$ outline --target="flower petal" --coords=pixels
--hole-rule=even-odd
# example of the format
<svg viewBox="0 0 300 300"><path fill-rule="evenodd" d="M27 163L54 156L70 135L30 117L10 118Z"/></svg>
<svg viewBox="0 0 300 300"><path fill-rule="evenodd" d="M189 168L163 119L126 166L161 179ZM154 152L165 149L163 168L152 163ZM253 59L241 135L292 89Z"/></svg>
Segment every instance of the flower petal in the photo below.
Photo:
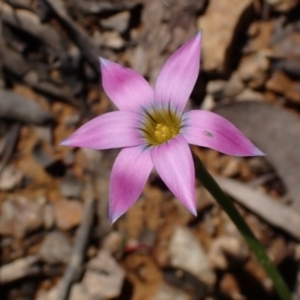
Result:
<svg viewBox="0 0 300 300"><path fill-rule="evenodd" d="M245 135L230 122L224 118L214 113L207 111L193 110L183 114L183 126L181 132L186 139L188 143L211 148L223 153L236 156L256 156L265 155L258 148L251 143Z"/></svg>
<svg viewBox="0 0 300 300"><path fill-rule="evenodd" d="M144 141L138 129L140 122L141 116L136 113L128 111L117 111L113 112L110 112L97 117L86 123L78 129L69 137L60 144L60 145L81 147L95 149L107 149L114 148L135 146L144 144Z"/></svg>
<svg viewBox="0 0 300 300"><path fill-rule="evenodd" d="M170 103L175 108L178 113L182 113L185 107L191 93L196 82L200 67L201 31L198 34L179 49L169 58L163 67L157 79L154 91L155 97L155 101L158 106L163 105L161 106L168 107Z"/></svg>
<svg viewBox="0 0 300 300"><path fill-rule="evenodd" d="M197 215L195 200L195 176L194 165L190 149L186 141L182 135L177 135L175 138L165 143L155 147L151 151L151 156L154 166L161 178L178 199L184 204L189 211L195 215Z"/></svg>
<svg viewBox="0 0 300 300"><path fill-rule="evenodd" d="M131 207L138 198L142 192L153 166L150 155L150 148L141 147L134 147L122 149L115 162L112 169L109 191L110 197L109 203L110 205L109 211L110 221L114 222Z"/></svg>
<svg viewBox="0 0 300 300"><path fill-rule="evenodd" d="M141 111L141 107L145 107L150 106L153 100L154 96L153 90L149 84L140 74L133 70L129 68L125 68L118 64L102 58L100 58L102 77L102 81L103 87L105 91L108 96L120 110L129 110L137 112Z"/></svg>

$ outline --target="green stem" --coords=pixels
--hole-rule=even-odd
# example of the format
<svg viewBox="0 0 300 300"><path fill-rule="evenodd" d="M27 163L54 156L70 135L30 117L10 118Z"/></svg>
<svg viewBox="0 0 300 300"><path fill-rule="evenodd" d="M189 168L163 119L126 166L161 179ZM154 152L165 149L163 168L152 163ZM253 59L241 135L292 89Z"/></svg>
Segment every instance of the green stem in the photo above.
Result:
<svg viewBox="0 0 300 300"><path fill-rule="evenodd" d="M280 296L281 300L292 300L291 294L285 282L280 274L277 269L269 258L260 242L259 242L230 199L226 196L222 190L216 182L203 165L198 157L194 156L196 177L202 184L211 194L217 201L222 208L228 215L248 244L250 248L256 256L258 260L261 264L270 278L273 282L275 288Z"/></svg>

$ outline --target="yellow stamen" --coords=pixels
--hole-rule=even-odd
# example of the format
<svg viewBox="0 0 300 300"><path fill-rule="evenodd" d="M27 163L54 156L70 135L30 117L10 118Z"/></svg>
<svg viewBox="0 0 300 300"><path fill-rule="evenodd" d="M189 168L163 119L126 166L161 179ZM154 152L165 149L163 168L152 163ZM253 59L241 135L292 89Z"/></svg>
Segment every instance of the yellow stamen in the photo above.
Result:
<svg viewBox="0 0 300 300"><path fill-rule="evenodd" d="M145 137L146 141L149 145L158 145L164 143L173 138L179 133L181 121L179 117L174 113L166 110L162 110L158 111L155 110L150 113L147 113L145 117L145 122L143 128L142 126L142 131Z"/></svg>

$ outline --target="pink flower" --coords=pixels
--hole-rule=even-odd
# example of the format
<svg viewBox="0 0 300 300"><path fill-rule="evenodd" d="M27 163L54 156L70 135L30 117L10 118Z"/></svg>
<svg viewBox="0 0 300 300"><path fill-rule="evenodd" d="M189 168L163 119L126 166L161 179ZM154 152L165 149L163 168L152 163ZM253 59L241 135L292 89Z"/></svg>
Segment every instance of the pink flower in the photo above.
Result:
<svg viewBox="0 0 300 300"><path fill-rule="evenodd" d="M197 214L195 202L195 171L191 151L188 143L211 148L226 154L238 156L247 156L264 155L235 126L222 117L211 112L198 110L192 110L184 113L184 109L194 86L199 72L200 62L201 32L179 49L171 56L163 67L157 79L154 90L142 76L133 70L101 58L101 67L104 90L119 110L101 115L83 125L60 145L97 149L122 148L113 166L111 174L109 194L110 207L109 212L111 222L115 221L131 207L141 194L151 171L154 166L161 178L178 199L195 215Z"/></svg>

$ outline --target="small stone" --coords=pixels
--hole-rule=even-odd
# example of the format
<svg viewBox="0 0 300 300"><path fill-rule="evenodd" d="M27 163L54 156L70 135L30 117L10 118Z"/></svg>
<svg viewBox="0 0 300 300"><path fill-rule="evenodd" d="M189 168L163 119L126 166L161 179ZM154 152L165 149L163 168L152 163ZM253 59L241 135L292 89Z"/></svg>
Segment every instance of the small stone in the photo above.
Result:
<svg viewBox="0 0 300 300"><path fill-rule="evenodd" d="M96 172L98 169L99 164L101 164L103 159L103 155L102 151L92 150L94 149L81 148L79 151L81 152L85 160L87 169L91 170L91 172Z"/></svg>
<svg viewBox="0 0 300 300"><path fill-rule="evenodd" d="M127 11L123 11L105 19L102 19L101 21L101 25L106 28L109 29L115 30L120 33L122 33L126 31L128 27L130 15L131 14Z"/></svg>
<svg viewBox="0 0 300 300"><path fill-rule="evenodd" d="M54 286L49 290L45 291L44 289L40 291L39 292L37 295L36 300L56 300L58 299L59 291L59 284L58 284Z"/></svg>
<svg viewBox="0 0 300 300"><path fill-rule="evenodd" d="M102 245L103 249L104 249L111 253L116 253L120 248L121 243L122 245L122 240L123 238L120 232L118 231L111 231L107 236L103 238L103 242Z"/></svg>
<svg viewBox="0 0 300 300"><path fill-rule="evenodd" d="M96 300L96 299L89 294L81 283L79 284L74 284L71 289L70 296L70 300ZM103 298L97 298L97 300L100 300Z"/></svg>
<svg viewBox="0 0 300 300"><path fill-rule="evenodd" d="M290 249L283 237L277 237L272 240L271 245L270 245L268 250L268 254L272 261L275 265L279 265L287 259L290 255Z"/></svg>
<svg viewBox="0 0 300 300"><path fill-rule="evenodd" d="M41 259L45 262L50 263L48 264L68 263L72 250L71 245L67 238L63 233L59 232L50 232L43 241L39 250L39 255Z"/></svg>
<svg viewBox="0 0 300 300"><path fill-rule="evenodd" d="M23 178L23 173L13 165L7 165L0 174L0 190L5 191L9 191L20 185L21 182Z"/></svg>
<svg viewBox="0 0 300 300"><path fill-rule="evenodd" d="M238 260L242 261L248 256L248 252L246 247L241 239L241 238L233 236L224 236L216 238L212 242L208 256L211 265L215 268L222 270L226 270L229 265L228 257L234 257Z"/></svg>
<svg viewBox="0 0 300 300"><path fill-rule="evenodd" d="M243 57L238 68L238 74L242 81L246 83L249 87L253 89L257 89L263 86L265 82L268 77L268 71L270 63L268 58L269 52L262 50Z"/></svg>
<svg viewBox="0 0 300 300"><path fill-rule="evenodd" d="M136 44L138 45L132 49L130 49L130 56L129 54L130 63L131 67L135 70L141 74L147 74L148 70L148 64L145 63L145 60L147 60L149 55L145 48L140 44ZM136 39L137 41L139 36L135 37L134 36L135 31L131 30L132 39Z"/></svg>
<svg viewBox="0 0 300 300"><path fill-rule="evenodd" d="M75 154L73 150L71 149L70 149L64 153L63 160L64 165L69 166L69 167L74 163L75 159Z"/></svg>
<svg viewBox="0 0 300 300"><path fill-rule="evenodd" d="M191 298L187 293L181 290L175 288L171 286L164 283L162 284L161 284L156 294L151 300L190 300Z"/></svg>
<svg viewBox="0 0 300 300"><path fill-rule="evenodd" d="M207 94L204 99L202 103L201 104L200 109L203 110L212 111L215 106L215 100L212 95L208 94Z"/></svg>
<svg viewBox="0 0 300 300"><path fill-rule="evenodd" d="M153 230L149 228L145 228L141 230L139 237L139 243L148 248L149 249L153 249L155 246L157 239L157 234L158 234L156 230Z"/></svg>
<svg viewBox="0 0 300 300"><path fill-rule="evenodd" d="M60 200L53 203L54 210L55 222L58 228L62 230L69 230L75 227L76 226L78 226L81 221L82 217L82 205L81 203L77 201L65 200Z"/></svg>
<svg viewBox="0 0 300 300"><path fill-rule="evenodd" d="M97 257L90 260L87 266L87 270L83 278L82 283L87 292L94 297L102 298L114 298L120 295L125 275L125 272L120 267L112 256L107 252L107 251L103 250L98 253Z"/></svg>
<svg viewBox="0 0 300 300"><path fill-rule="evenodd" d="M67 175L62 181L60 187L61 194L65 197L70 198L80 198L81 196L82 191L83 187L83 182L79 180L79 179L72 175Z"/></svg>
<svg viewBox="0 0 300 300"><path fill-rule="evenodd" d="M219 94L222 93L226 85L226 81L224 80L213 80L209 82L208 82L206 90L208 94L210 94L214 96Z"/></svg>
<svg viewBox="0 0 300 300"><path fill-rule="evenodd" d="M117 50L122 48L125 44L124 40L121 37L116 31L107 31L103 33L104 42L105 46L109 48Z"/></svg>
<svg viewBox="0 0 300 300"><path fill-rule="evenodd" d="M118 32L114 31L106 31L102 33L95 32L94 37L95 43L100 47L106 47L117 50L122 48L125 44L125 42L122 38Z"/></svg>
<svg viewBox="0 0 300 300"><path fill-rule="evenodd" d="M46 229L51 229L54 225L55 220L54 219L54 215L53 206L50 204L46 204L44 208L44 209L43 213L44 225Z"/></svg>
<svg viewBox="0 0 300 300"><path fill-rule="evenodd" d="M71 286L70 296L67 298L70 300L107 300L103 298L99 296L100 297L95 297L91 295L87 292L82 284L83 283L77 283ZM56 300L60 299L59 296L59 290L61 287L61 282L57 282L59 283L54 286L49 290L47 291L43 290L45 289L40 290L37 294L36 300Z"/></svg>
<svg viewBox="0 0 300 300"><path fill-rule="evenodd" d="M227 177L232 177L238 174L240 169L241 161L239 158L227 157L227 155L224 164L222 172L221 170L221 175Z"/></svg>
<svg viewBox="0 0 300 300"><path fill-rule="evenodd" d="M44 141L49 144L51 144L53 142L52 139L52 130L50 126L36 126L38 125L34 126L34 129L38 139L42 141Z"/></svg>
<svg viewBox="0 0 300 300"><path fill-rule="evenodd" d="M229 98L232 97L236 96L244 90L244 84L241 79L237 72L234 72L226 84L223 91L223 97Z"/></svg>
<svg viewBox="0 0 300 300"><path fill-rule="evenodd" d="M214 273L210 265L209 265L207 256L201 244L191 232L187 227L178 226L175 230L171 238L169 247L171 266L181 268L191 273L207 284L210 285L214 284L216 278Z"/></svg>
<svg viewBox="0 0 300 300"><path fill-rule="evenodd" d="M17 238L22 238L28 233L38 229L43 225L43 221L42 206L33 201L31 201L24 197L20 196L14 196L13 198L9 198L1 204L0 215L0 234L5 235L11 235Z"/></svg>
<svg viewBox="0 0 300 300"><path fill-rule="evenodd" d="M278 12L285 13L291 10L297 5L299 4L299 1L297 0L267 0L266 2L276 11Z"/></svg>
<svg viewBox="0 0 300 300"><path fill-rule="evenodd" d="M36 162L44 168L47 169L48 167L48 169L52 166L57 162L57 160L49 147L47 147L47 145L40 143L36 143L36 144L33 149L32 154Z"/></svg>
<svg viewBox="0 0 300 300"><path fill-rule="evenodd" d="M69 116L64 119L64 123L66 127L77 126L80 121L80 120L81 117L79 113L75 113Z"/></svg>
<svg viewBox="0 0 300 300"><path fill-rule="evenodd" d="M238 101L256 101L260 102L264 101L264 95L261 93L248 88L246 88L238 95L234 98Z"/></svg>

